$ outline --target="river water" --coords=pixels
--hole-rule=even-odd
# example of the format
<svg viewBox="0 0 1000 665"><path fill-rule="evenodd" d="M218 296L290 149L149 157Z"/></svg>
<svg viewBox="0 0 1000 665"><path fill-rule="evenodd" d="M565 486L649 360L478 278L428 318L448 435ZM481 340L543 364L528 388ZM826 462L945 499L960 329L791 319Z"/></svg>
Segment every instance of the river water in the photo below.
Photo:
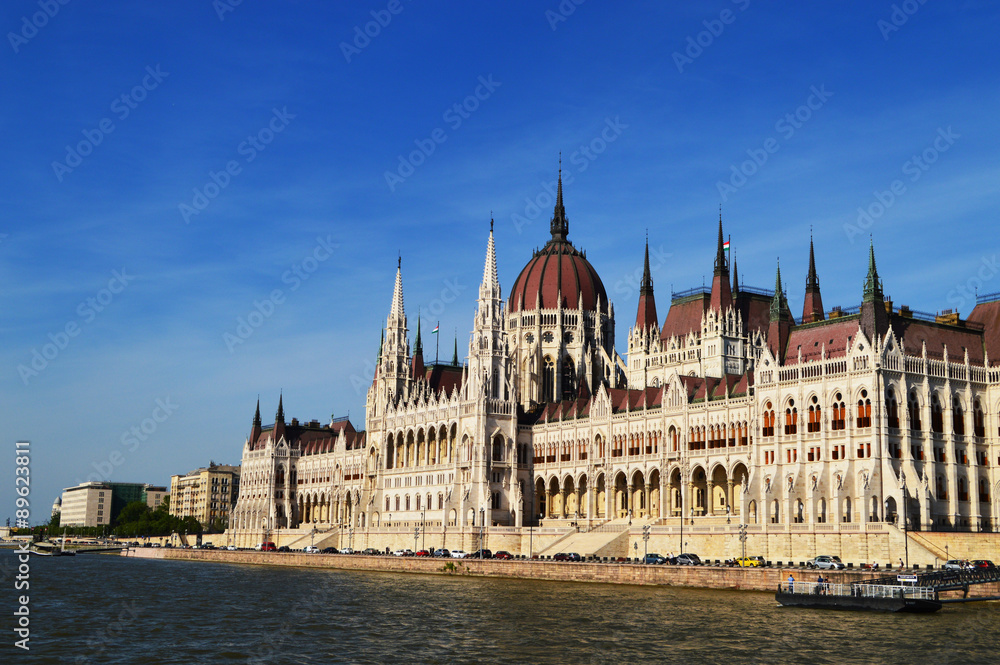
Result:
<svg viewBox="0 0 1000 665"><path fill-rule="evenodd" d="M1000 663L1000 603L947 606L935 615L896 615L777 608L772 594L762 593L375 573L124 558L104 555L30 559L31 654L13 648L12 613L15 605L11 565L17 563L11 551L2 551L0 559L6 603L3 653L15 655L16 662L165 664L172 663L758 663L846 664L921 663L926 665Z"/></svg>

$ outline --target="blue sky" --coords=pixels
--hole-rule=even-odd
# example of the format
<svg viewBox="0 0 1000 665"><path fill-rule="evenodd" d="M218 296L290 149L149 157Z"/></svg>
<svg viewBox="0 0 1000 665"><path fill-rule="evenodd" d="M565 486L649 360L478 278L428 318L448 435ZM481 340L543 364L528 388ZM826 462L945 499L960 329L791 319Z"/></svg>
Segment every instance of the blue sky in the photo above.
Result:
<svg viewBox="0 0 1000 665"><path fill-rule="evenodd" d="M14 479L13 441L31 441L33 521L42 521L60 489L97 474L110 480L159 483L210 461L238 463L258 393L268 422L283 389L287 416L308 419L347 415L361 428L365 390L391 298L397 253L402 252L407 315L441 322L441 356L450 359L456 333L464 357L492 211L501 283L508 290L533 249L545 243L552 202L545 186L554 180L562 151L571 240L586 250L616 307L619 351L635 314L644 235L648 229L661 320L671 292L710 281L719 204L744 284L772 287L779 256L793 311L800 311L812 229L824 304L850 306L860 302L870 233L888 295L918 311L972 310L974 292L1000 292L994 215L1000 201L997 50L1000 10L993 2L856 2L774 6L747 0L677 3L541 2L447 3L410 0L342 3L296 2L67 3L12 0L3 5L0 191L5 209L0 221L0 437L11 449L0 464L4 478ZM13 490L3 498L13 516Z"/></svg>

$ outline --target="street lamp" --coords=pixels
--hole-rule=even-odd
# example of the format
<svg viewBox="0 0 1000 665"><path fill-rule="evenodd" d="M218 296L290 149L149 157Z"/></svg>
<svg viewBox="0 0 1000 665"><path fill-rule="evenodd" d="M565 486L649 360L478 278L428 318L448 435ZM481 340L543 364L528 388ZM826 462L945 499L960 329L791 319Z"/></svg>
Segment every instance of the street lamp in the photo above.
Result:
<svg viewBox="0 0 1000 665"><path fill-rule="evenodd" d="M423 537L421 544L421 549L426 549L425 545L426 535L425 514L426 510L422 510L421 528Z"/></svg>
<svg viewBox="0 0 1000 665"><path fill-rule="evenodd" d="M420 527L415 525L414 530L414 550L418 549L417 548L417 544L420 533Z"/></svg>
<svg viewBox="0 0 1000 665"><path fill-rule="evenodd" d="M480 512L481 517L480 524L480 534L479 549L480 559L483 559L484 533L485 513L485 509L481 507Z"/></svg>
<svg viewBox="0 0 1000 665"><path fill-rule="evenodd" d="M650 537L650 525L644 525L642 529L643 530L644 552L644 563L648 562L647 561L648 553L648 541Z"/></svg>
<svg viewBox="0 0 1000 665"><path fill-rule="evenodd" d="M746 545L748 526L747 524L742 524L742 522L739 526L739 539L741 543L742 559L746 560Z"/></svg>

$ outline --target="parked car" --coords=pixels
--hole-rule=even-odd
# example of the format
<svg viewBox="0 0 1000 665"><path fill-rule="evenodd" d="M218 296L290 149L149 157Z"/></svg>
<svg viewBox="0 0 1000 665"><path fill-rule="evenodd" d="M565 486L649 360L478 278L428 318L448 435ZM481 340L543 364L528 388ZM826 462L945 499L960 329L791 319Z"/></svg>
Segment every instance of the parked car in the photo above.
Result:
<svg viewBox="0 0 1000 665"><path fill-rule="evenodd" d="M308 546L306 546L303 550L304 553L313 553L311 554L319 553L320 549L316 546L312 545Z"/></svg>
<svg viewBox="0 0 1000 665"><path fill-rule="evenodd" d="M234 545L230 545L225 548L229 551L236 551L238 548ZM160 545L154 545L157 547Z"/></svg>
<svg viewBox="0 0 1000 665"><path fill-rule="evenodd" d="M450 553L451 558L455 558L459 559L467 557L467 552L460 550L452 550Z"/></svg>
<svg viewBox="0 0 1000 665"><path fill-rule="evenodd" d="M321 550L321 553L328 554L335 554L339 553L339 550L335 547L329 546L331 547L326 547Z"/></svg>
<svg viewBox="0 0 1000 665"><path fill-rule="evenodd" d="M666 563L666 558L657 553L647 553L643 560L644 564L656 565L660 565Z"/></svg>
<svg viewBox="0 0 1000 665"><path fill-rule="evenodd" d="M967 569L971 567L971 563L966 560L957 559L953 559L945 562L943 568L947 570L963 570Z"/></svg>
<svg viewBox="0 0 1000 665"><path fill-rule="evenodd" d="M491 559L493 556L491 550L483 548L485 549L478 550L467 555L465 558L476 559Z"/></svg>
<svg viewBox="0 0 1000 665"><path fill-rule="evenodd" d="M567 561L574 562L582 562L583 558L579 553L567 553Z"/></svg>
<svg viewBox="0 0 1000 665"><path fill-rule="evenodd" d="M501 550L502 551L498 551L494 554L494 558L500 560L508 560L513 559L513 556L510 552Z"/></svg>
<svg viewBox="0 0 1000 665"><path fill-rule="evenodd" d="M365 549L362 553L363 555L376 556L381 554L381 551L371 547Z"/></svg>
<svg viewBox="0 0 1000 665"><path fill-rule="evenodd" d="M737 566L742 567L763 567L767 564L761 556L751 556L747 557L740 557L735 560Z"/></svg>
<svg viewBox="0 0 1000 665"><path fill-rule="evenodd" d="M996 565L990 560L974 560L971 562L973 568L980 569L995 569Z"/></svg>
<svg viewBox="0 0 1000 665"><path fill-rule="evenodd" d="M347 547L349 548L345 548L340 551L340 554L347 554L351 555L355 554L355 550L352 550L354 549Z"/></svg>
<svg viewBox="0 0 1000 665"><path fill-rule="evenodd" d="M419 557L430 557L431 555L430 551L429 551L425 549L421 549L416 552L414 556Z"/></svg>
<svg viewBox="0 0 1000 665"><path fill-rule="evenodd" d="M448 549L440 548L433 551L432 556L442 558L451 558L451 553Z"/></svg>
<svg viewBox="0 0 1000 665"><path fill-rule="evenodd" d="M702 561L698 555L689 553L683 553L676 556L671 562L673 565L690 565L694 566L703 565Z"/></svg>
<svg viewBox="0 0 1000 665"><path fill-rule="evenodd" d="M846 568L845 564L837 556L821 555L807 561L806 567L824 570L840 570Z"/></svg>
<svg viewBox="0 0 1000 665"><path fill-rule="evenodd" d="M283 545L276 550L279 552L290 552L291 550L289 546Z"/></svg>
<svg viewBox="0 0 1000 665"><path fill-rule="evenodd" d="M257 549L261 551L277 551L277 548L274 542L267 541L260 544Z"/></svg>

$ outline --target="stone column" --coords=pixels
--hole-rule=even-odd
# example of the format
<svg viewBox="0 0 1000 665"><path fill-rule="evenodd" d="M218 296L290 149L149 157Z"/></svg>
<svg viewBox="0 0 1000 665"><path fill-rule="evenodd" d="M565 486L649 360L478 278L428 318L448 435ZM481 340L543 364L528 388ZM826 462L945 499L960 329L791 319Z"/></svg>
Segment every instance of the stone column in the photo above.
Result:
<svg viewBox="0 0 1000 665"><path fill-rule="evenodd" d="M734 486L734 482L732 478L728 478L727 481L726 500L726 504L728 508L728 513L732 515L738 514L735 504L733 492Z"/></svg>
<svg viewBox="0 0 1000 665"><path fill-rule="evenodd" d="M714 481L710 478L706 478L706 493L705 502L706 514L709 516L715 516L714 505Z"/></svg>
<svg viewBox="0 0 1000 665"><path fill-rule="evenodd" d="M644 491L645 495L644 500L644 505L645 517L652 517L653 511L652 512L651 499L652 498L651 491L651 484L647 481L644 487Z"/></svg>

